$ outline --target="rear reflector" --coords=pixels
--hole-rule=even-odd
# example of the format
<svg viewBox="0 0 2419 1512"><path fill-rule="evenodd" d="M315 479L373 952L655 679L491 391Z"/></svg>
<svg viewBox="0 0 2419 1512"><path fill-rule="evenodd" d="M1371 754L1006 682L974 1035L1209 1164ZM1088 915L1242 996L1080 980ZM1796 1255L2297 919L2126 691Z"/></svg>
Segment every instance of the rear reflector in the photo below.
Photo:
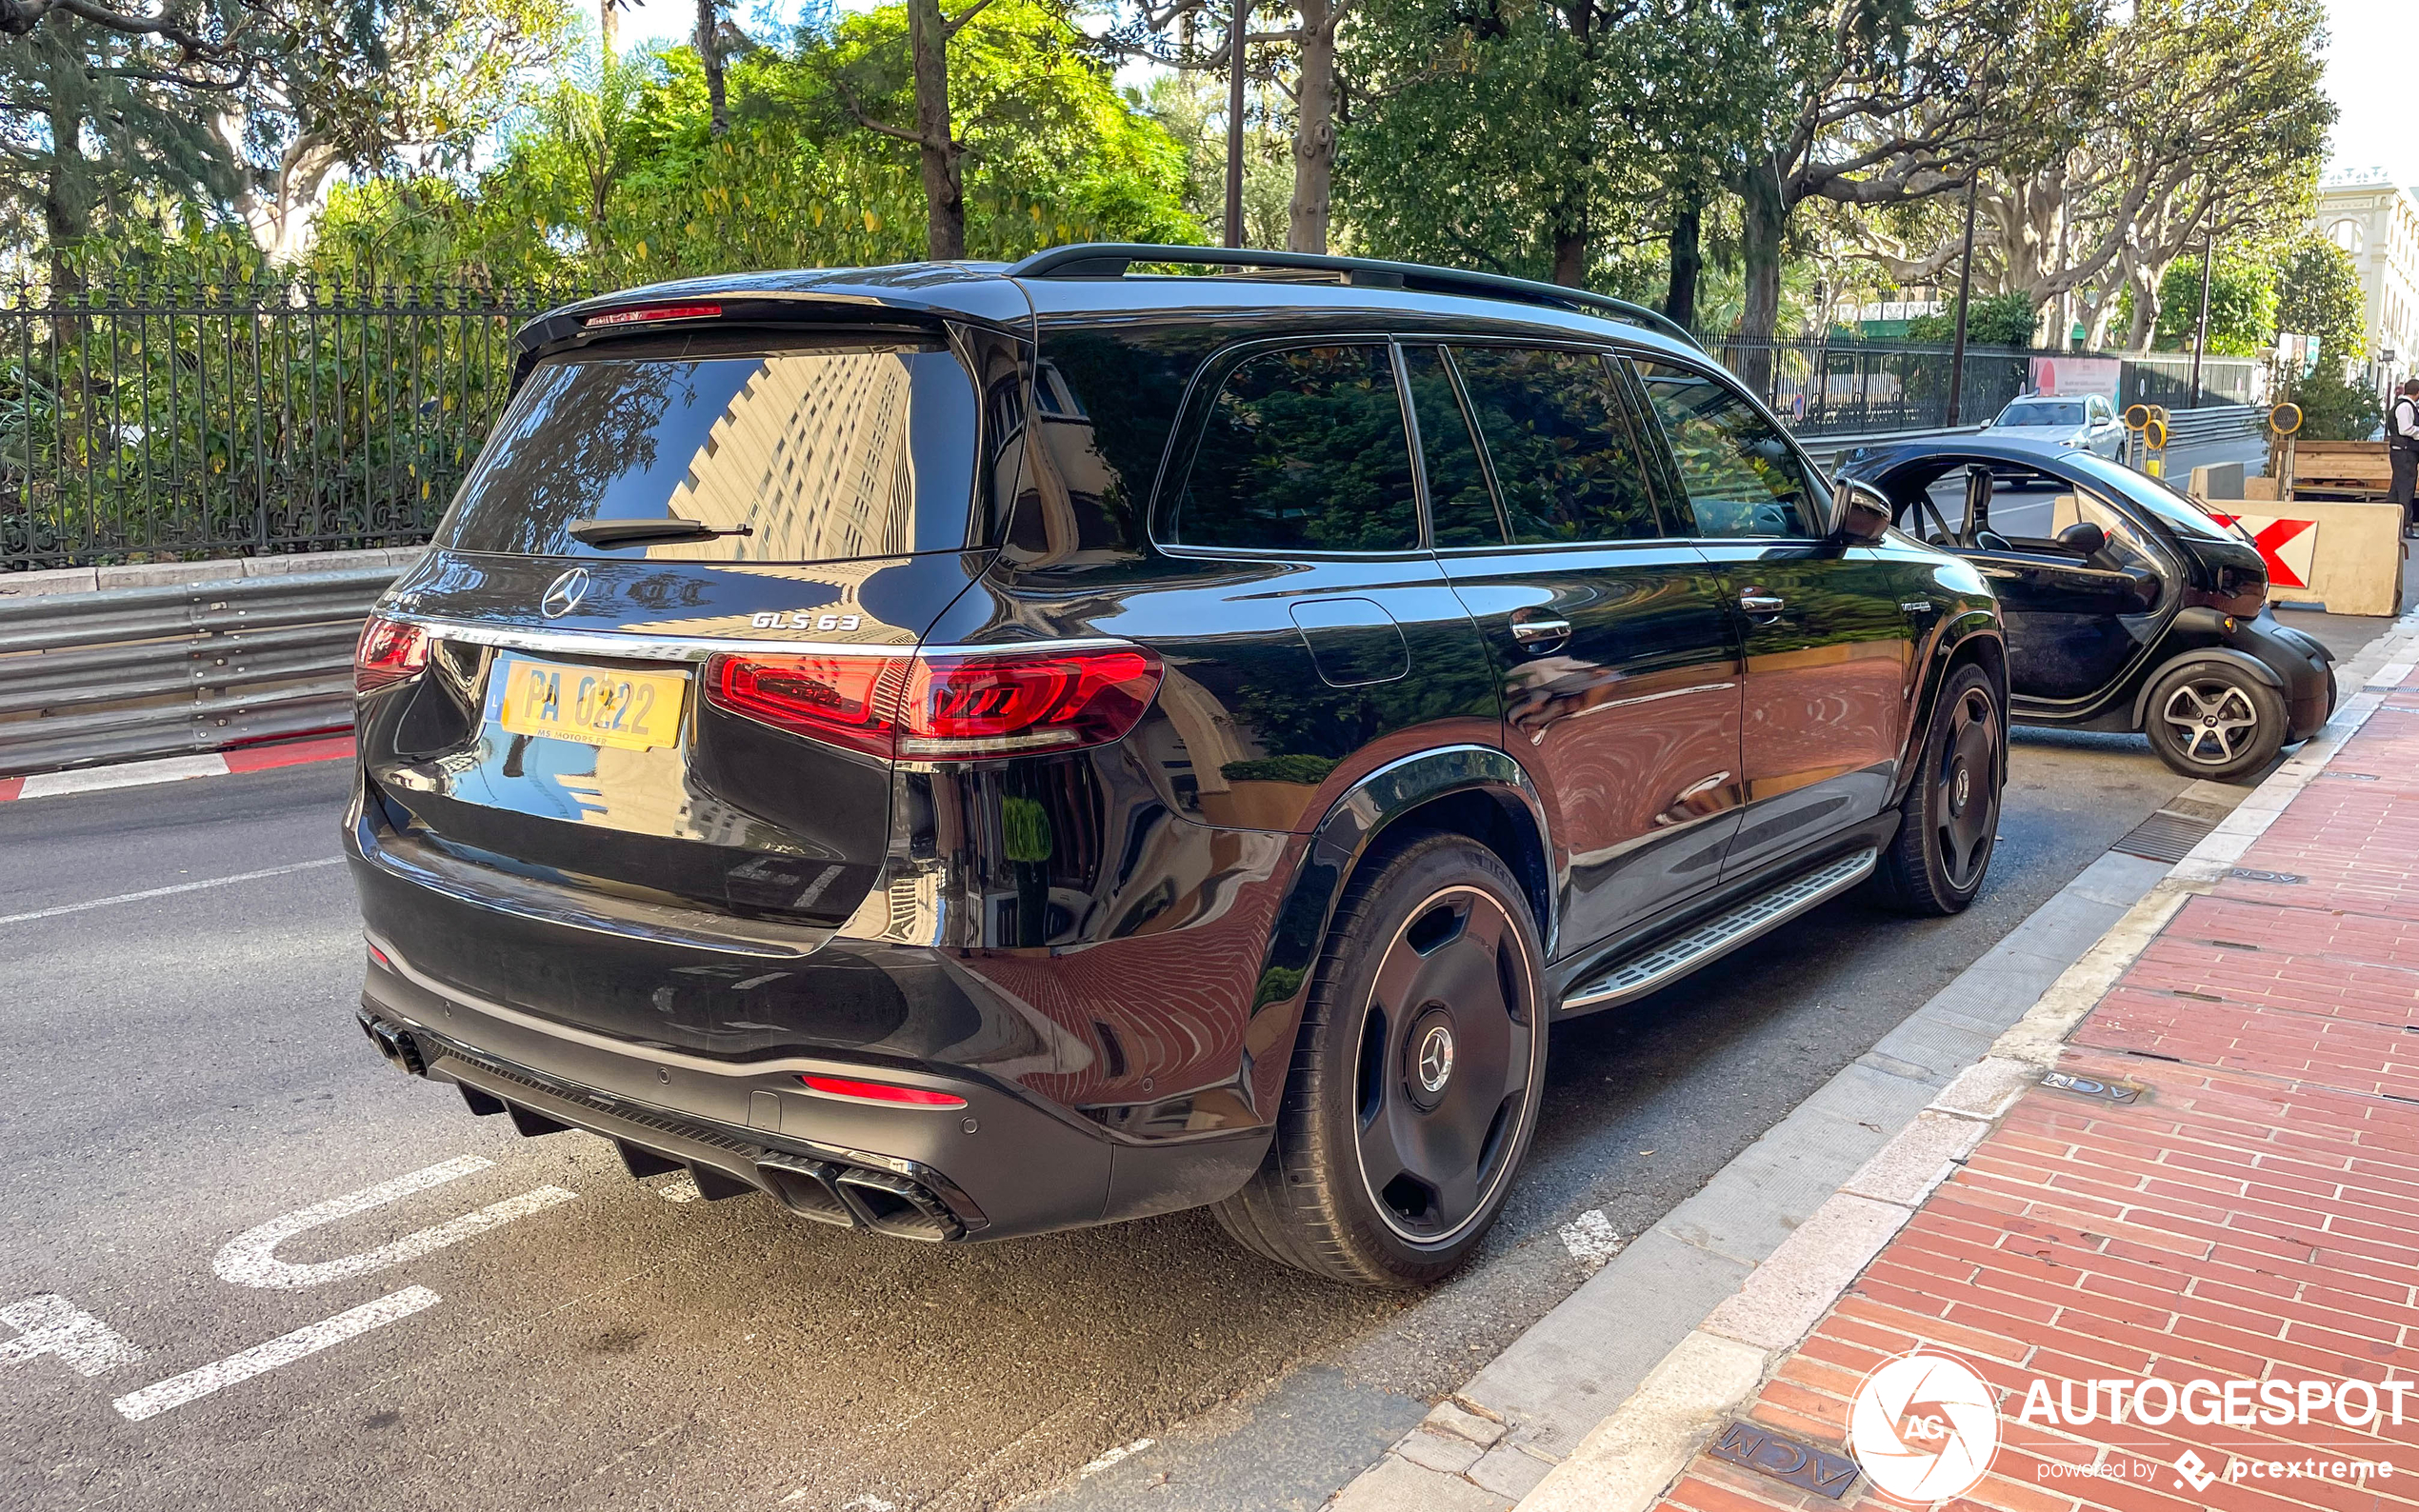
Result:
<svg viewBox="0 0 2419 1512"><path fill-rule="evenodd" d="M357 643L354 660L354 674L357 692L366 693L414 678L426 667L430 647L429 637L419 626L373 615L366 623Z"/></svg>
<svg viewBox="0 0 2419 1512"><path fill-rule="evenodd" d="M1132 729L1153 699L1163 674L1158 657L1145 647L1120 647L964 655L718 655L710 662L705 686L710 704L796 734L877 756L924 761L953 761L1079 748L1118 741Z"/></svg>
<svg viewBox="0 0 2419 1512"><path fill-rule="evenodd" d="M966 1099L951 1094L850 1079L801 1073L797 1079L810 1090L826 1096L865 1103L937 1108L958 1108L968 1105Z"/></svg>
<svg viewBox="0 0 2419 1512"><path fill-rule="evenodd" d="M720 317L723 308L716 304L693 304L655 307L620 310L588 317L583 322L583 328L607 328L618 326L670 320Z"/></svg>

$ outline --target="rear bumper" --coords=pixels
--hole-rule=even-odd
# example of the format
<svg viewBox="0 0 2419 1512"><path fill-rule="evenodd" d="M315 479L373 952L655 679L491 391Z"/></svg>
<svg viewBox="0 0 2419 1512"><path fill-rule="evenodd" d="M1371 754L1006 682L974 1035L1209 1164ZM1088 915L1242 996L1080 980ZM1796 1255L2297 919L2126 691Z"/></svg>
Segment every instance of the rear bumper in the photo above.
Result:
<svg viewBox="0 0 2419 1512"><path fill-rule="evenodd" d="M986 1080L812 1057L727 1063L597 1035L467 995L420 976L390 944L371 937L387 963L371 958L362 995L363 1025L403 1068L460 1086L473 1113L507 1113L525 1136L580 1127L614 1142L634 1177L687 1168L709 1199L763 1191L804 1218L927 1242L1007 1238L1091 1224L1211 1202L1236 1188L1260 1163L1267 1138L1222 1139L1161 1148L1122 1146ZM807 1072L883 1081L957 1096L964 1107L884 1106L809 1093L798 1078Z"/></svg>

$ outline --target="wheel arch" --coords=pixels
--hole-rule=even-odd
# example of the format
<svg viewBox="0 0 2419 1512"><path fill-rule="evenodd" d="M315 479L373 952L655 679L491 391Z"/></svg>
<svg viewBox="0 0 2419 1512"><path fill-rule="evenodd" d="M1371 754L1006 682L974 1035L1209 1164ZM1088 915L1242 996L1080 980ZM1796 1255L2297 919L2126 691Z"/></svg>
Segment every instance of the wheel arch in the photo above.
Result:
<svg viewBox="0 0 2419 1512"><path fill-rule="evenodd" d="M1309 980L1334 914L1354 875L1379 851L1409 837L1441 832L1468 835L1502 859L1529 903L1548 958L1551 957L1555 924L1555 891L1549 822L1541 796L1520 764L1501 748L1470 745L1437 748L1400 759L1366 775L1333 801L1313 830L1276 914L1254 984L1249 1039L1254 1064L1276 1084L1259 1087L1263 1107L1273 1110L1299 1025Z"/></svg>
<svg viewBox="0 0 2419 1512"><path fill-rule="evenodd" d="M1958 667L1967 665L1980 665L1995 686L2001 702L2000 767L2004 782L2010 688L2007 650L1997 617L1986 608L1973 608L1953 616L1941 629L1908 731L1890 801L1892 806L1902 801L1920 763L1920 752L1929 735L1943 688Z"/></svg>

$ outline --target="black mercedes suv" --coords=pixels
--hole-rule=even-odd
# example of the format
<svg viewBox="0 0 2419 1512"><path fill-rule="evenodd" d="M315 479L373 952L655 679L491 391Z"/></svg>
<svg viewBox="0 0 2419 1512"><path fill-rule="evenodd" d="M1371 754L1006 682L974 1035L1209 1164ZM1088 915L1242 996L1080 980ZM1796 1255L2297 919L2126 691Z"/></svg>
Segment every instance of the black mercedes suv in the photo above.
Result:
<svg viewBox="0 0 2419 1512"><path fill-rule="evenodd" d="M1890 531L1885 500L1828 485L1779 426L1683 333L1646 310L1562 288L1412 266L1279 253L1110 246L1063 248L1024 260L701 279L585 301L523 331L511 400L426 555L380 602L357 651L361 774L346 834L370 943L362 1025L388 1057L532 1135L577 1126L612 1140L634 1176L687 1170L709 1199L764 1191L804 1218L930 1242L1002 1238L1210 1204L1234 1239L1274 1260L1359 1284L1416 1284L1451 1270L1495 1219L1536 1124L1552 1021L1629 1002L1868 879L1914 913L1962 909L1984 881L2005 770L2006 660L1995 605L1971 567Z"/></svg>

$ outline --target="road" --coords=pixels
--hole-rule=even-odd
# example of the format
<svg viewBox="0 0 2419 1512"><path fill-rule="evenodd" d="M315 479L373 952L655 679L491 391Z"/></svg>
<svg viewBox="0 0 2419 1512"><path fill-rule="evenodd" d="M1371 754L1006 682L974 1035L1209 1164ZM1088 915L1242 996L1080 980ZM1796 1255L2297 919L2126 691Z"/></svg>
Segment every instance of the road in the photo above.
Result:
<svg viewBox="0 0 2419 1512"><path fill-rule="evenodd" d="M1625 1236L1648 1226L2183 786L2130 737L2019 734L1999 853L1984 899L1958 919L1910 923L1852 897L1796 921L1713 974L1556 1031L1545 1117L1529 1169L1478 1265L1427 1299L1373 1298L1315 1283L1234 1251L1201 1214L999 1245L937 1249L800 1224L764 1199L681 1202L678 1182L632 1183L603 1142L576 1132L521 1141L502 1119L471 1119L451 1091L391 1071L352 1025L362 951L335 836L348 773L342 764L0 806L0 1505L122 1508L986 1507L1053 1486L1106 1451L1207 1415L1286 1445L1254 1452L1249 1506L1310 1505L1589 1273L1558 1230L1590 1208ZM2348 652L2382 625L2301 617Z"/></svg>

